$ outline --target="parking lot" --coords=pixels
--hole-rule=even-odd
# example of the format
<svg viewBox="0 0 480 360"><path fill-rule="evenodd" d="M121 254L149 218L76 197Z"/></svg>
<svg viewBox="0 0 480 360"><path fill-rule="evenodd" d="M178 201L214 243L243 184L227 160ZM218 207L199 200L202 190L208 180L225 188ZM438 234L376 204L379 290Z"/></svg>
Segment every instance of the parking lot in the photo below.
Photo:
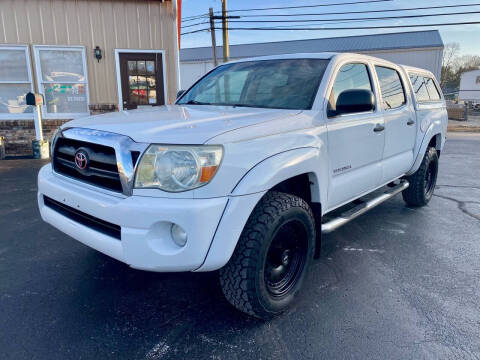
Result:
<svg viewBox="0 0 480 360"><path fill-rule="evenodd" d="M417 209L407 208L399 195L323 239L321 259L315 261L302 296L289 312L269 322L249 318L233 309L222 296L216 273L157 274L134 270L71 239L41 221L36 204L36 176L42 161L25 159L0 161L0 359L256 359L479 359L480 352L480 134L449 134L446 147L440 158L440 172L436 192L428 207Z"/></svg>

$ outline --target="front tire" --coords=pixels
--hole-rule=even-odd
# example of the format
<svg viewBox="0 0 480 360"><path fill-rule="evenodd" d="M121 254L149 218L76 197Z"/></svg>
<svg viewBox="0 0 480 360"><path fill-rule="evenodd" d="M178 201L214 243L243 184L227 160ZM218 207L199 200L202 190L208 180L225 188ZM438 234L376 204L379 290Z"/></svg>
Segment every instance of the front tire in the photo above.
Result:
<svg viewBox="0 0 480 360"><path fill-rule="evenodd" d="M276 192L269 192L259 202L250 216L244 229L234 252L228 264L220 270L220 282L224 295L231 304L241 311L260 318L268 319L286 310L293 302L301 287L313 257L315 240L315 222L313 214L307 203L299 197L284 193Z"/></svg>
<svg viewBox="0 0 480 360"><path fill-rule="evenodd" d="M414 174L406 177L410 184L409 187L402 192L403 199L409 206L418 207L427 205L433 195L436 183L438 171L438 155L436 149L433 147L429 147L425 154L420 167Z"/></svg>

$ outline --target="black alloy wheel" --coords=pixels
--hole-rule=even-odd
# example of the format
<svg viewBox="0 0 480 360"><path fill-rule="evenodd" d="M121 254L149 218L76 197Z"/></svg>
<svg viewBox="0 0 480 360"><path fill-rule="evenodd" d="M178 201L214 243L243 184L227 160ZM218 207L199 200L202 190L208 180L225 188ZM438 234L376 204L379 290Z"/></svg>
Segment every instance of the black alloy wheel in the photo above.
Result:
<svg viewBox="0 0 480 360"><path fill-rule="evenodd" d="M306 262L308 251L308 244L307 233L302 223L295 221L289 221L282 225L277 231L268 250L264 270L264 276L267 289L271 296L277 297L281 297L288 293L298 280L299 276L302 272Z"/></svg>
<svg viewBox="0 0 480 360"><path fill-rule="evenodd" d="M438 153L434 147L429 147L426 152L420 166L416 172L410 175L405 177L409 183L409 187L402 192L403 199L409 206L418 207L427 205L431 199L436 185L438 170Z"/></svg>
<svg viewBox="0 0 480 360"><path fill-rule="evenodd" d="M427 172L426 170L424 185L425 191L425 197L429 199L433 194L433 192L435 188L438 170L438 162L432 161L428 164Z"/></svg>

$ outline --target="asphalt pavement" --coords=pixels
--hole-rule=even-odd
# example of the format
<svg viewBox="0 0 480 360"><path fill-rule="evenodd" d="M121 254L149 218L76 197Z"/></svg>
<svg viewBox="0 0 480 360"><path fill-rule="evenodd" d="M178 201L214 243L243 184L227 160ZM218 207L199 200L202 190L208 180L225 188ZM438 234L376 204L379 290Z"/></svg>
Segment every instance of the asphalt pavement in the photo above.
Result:
<svg viewBox="0 0 480 360"><path fill-rule="evenodd" d="M29 159L0 161L0 359L11 359L327 359L480 359L480 134L449 134L446 148L441 155L438 185L433 199L427 207L416 209L406 207L399 195L324 238L321 258L315 261L304 290L297 303L289 312L269 322L252 319L233 309L222 296L216 273L157 274L134 270L77 242L41 221L36 204L36 175L43 162Z"/></svg>

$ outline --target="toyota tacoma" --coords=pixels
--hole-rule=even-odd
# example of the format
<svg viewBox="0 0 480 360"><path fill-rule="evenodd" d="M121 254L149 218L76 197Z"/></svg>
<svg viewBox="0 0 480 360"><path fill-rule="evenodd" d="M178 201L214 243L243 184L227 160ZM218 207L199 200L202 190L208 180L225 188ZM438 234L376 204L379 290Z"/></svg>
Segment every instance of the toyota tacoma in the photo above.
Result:
<svg viewBox="0 0 480 360"><path fill-rule="evenodd" d="M301 288L313 258L319 255L321 234L331 232L400 192L408 206L425 206L435 190L439 157L446 139L447 115L444 99L434 75L428 71L358 54L319 53L274 56L234 61L216 67L179 96L173 105L98 115L69 121L58 130L52 142L52 162L41 169L38 178L38 203L43 220L75 239L136 269L159 272L218 271L221 287L227 300L243 312L262 318L269 318L284 311L291 304Z"/></svg>

